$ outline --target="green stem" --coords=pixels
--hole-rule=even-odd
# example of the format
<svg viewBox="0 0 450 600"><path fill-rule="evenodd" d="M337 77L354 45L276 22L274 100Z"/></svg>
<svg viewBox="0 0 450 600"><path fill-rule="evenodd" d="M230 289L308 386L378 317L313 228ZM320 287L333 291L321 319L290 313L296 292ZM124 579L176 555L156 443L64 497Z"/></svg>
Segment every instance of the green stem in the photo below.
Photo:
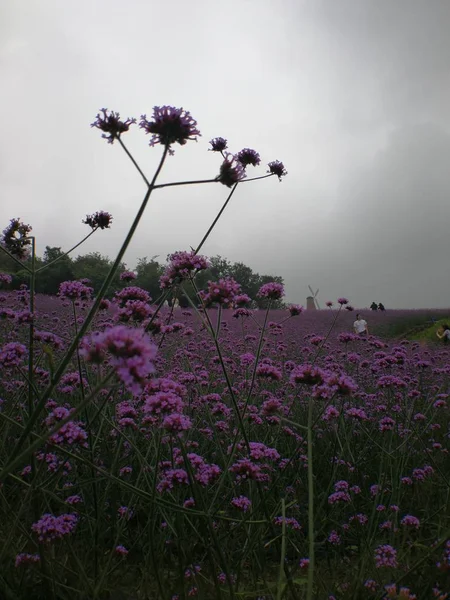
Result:
<svg viewBox="0 0 450 600"><path fill-rule="evenodd" d="M312 429L314 400L310 394L308 408L308 423L307 444L308 466L308 531L309 553L308 579L307 584L307 600L313 600L314 569L315 564L314 529L314 491L313 468L313 427Z"/></svg>
<svg viewBox="0 0 450 600"><path fill-rule="evenodd" d="M24 269L30 273L31 273L31 269L23 263L1 245L0 246L0 250L1 250L6 254L23 269Z"/></svg>
<svg viewBox="0 0 450 600"><path fill-rule="evenodd" d="M110 270L86 318L77 335L72 342L65 356L56 371L49 385L37 405L34 412L29 418L24 431L18 441L12 453L10 460L14 460L19 453L27 437L37 420L47 401L50 397L56 385L59 381L78 346L80 340L87 331L96 314L102 300L106 294L109 287L138 226L146 207L154 186L156 180L162 168L168 153L168 146L166 146L150 186L147 191L142 202L141 206L125 239L115 261ZM5 468L0 476L0 479L6 475L6 470Z"/></svg>
<svg viewBox="0 0 450 600"><path fill-rule="evenodd" d="M240 183L246 183L252 181L273 177L275 175L272 173L261 176L242 180Z"/></svg>
<svg viewBox="0 0 450 600"><path fill-rule="evenodd" d="M6 465L4 469L0 473L0 481L5 478L24 461L27 457L44 444L67 423L74 420L77 415L92 401L94 400L99 392L107 383L114 373L112 370L100 383L88 397L83 401L65 418L60 421L49 431L30 444L28 448L20 454L13 457L10 463ZM23 434L26 430L25 427Z"/></svg>
<svg viewBox="0 0 450 600"><path fill-rule="evenodd" d="M193 180L189 181L185 181L175 182L163 184L159 184L155 186L155 189L159 189L163 188L170 187L185 185L191 185L209 183L218 182L218 178L212 178L214 179Z"/></svg>
<svg viewBox="0 0 450 600"><path fill-rule="evenodd" d="M234 185L224 204L214 220L203 238L195 251L195 254L198 254L200 250L206 241L214 227L224 211L238 185L238 182L234 184Z"/></svg>
<svg viewBox="0 0 450 600"><path fill-rule="evenodd" d="M151 185L143 172L132 155L131 154L123 142L120 136L117 137L117 138L120 144L127 155L145 182L148 187L152 186ZM160 186L154 186L153 190L154 188Z"/></svg>

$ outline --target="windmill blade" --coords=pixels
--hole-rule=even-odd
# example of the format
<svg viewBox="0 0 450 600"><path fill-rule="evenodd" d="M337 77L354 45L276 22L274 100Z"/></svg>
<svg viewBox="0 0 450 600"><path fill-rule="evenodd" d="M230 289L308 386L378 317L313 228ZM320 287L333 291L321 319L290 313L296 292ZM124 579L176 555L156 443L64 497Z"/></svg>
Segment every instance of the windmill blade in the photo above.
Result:
<svg viewBox="0 0 450 600"><path fill-rule="evenodd" d="M314 296L315 298L318 294L319 293L319 289L317 289L316 294L315 292Z"/></svg>
<svg viewBox="0 0 450 600"><path fill-rule="evenodd" d="M312 295L314 296L314 293L312 288L309 284L308 287Z"/></svg>

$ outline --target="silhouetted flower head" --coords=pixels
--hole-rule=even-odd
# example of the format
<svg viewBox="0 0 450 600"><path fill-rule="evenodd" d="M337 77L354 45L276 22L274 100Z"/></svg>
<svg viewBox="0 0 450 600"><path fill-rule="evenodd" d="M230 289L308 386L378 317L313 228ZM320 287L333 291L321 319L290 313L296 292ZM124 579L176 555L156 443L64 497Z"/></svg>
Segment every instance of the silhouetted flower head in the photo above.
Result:
<svg viewBox="0 0 450 600"><path fill-rule="evenodd" d="M275 300L279 299L284 296L284 287L282 284L275 282L270 282L263 285L259 290L257 296L263 298Z"/></svg>
<svg viewBox="0 0 450 600"><path fill-rule="evenodd" d="M153 111L152 120L147 120L146 115L142 115L139 126L152 136L150 140L150 147L159 144L169 147L176 142L183 146L189 140L197 140L197 136L201 135L197 127L197 121L192 117L190 113L182 108L177 108L170 106L164 106L160 107L154 106Z"/></svg>
<svg viewBox="0 0 450 600"><path fill-rule="evenodd" d="M138 277L137 276L134 272L125 270L127 271L123 271L120 275L120 280L123 281L131 281L136 279Z"/></svg>
<svg viewBox="0 0 450 600"><path fill-rule="evenodd" d="M214 138L209 142L211 145L210 151L218 152L222 152L227 149L227 140L221 137L216 137L218 138Z"/></svg>
<svg viewBox="0 0 450 600"><path fill-rule="evenodd" d="M108 143L113 143L115 139L119 138L121 134L128 131L131 124L137 123L135 118L120 121L120 115L118 112L110 111L108 115L108 109L102 108L96 116L96 120L91 125L91 127L95 127L103 131L102 138L107 139Z"/></svg>
<svg viewBox="0 0 450 600"><path fill-rule="evenodd" d="M32 227L21 222L18 218L13 218L10 222L9 226L4 230L0 242L2 246L12 254L21 260L26 259L28 255L28 247L31 243L31 240L28 236L32 229Z"/></svg>
<svg viewBox="0 0 450 600"><path fill-rule="evenodd" d="M299 305L290 305L288 308L289 311L291 316L297 316L303 313L305 309L304 308L303 306Z"/></svg>
<svg viewBox="0 0 450 600"><path fill-rule="evenodd" d="M159 281L161 289L168 289L174 284L188 278L192 272L196 272L202 270L209 268L209 263L205 257L201 255L197 255L194 251L189 252L185 251L178 251L168 256L169 263Z"/></svg>
<svg viewBox="0 0 450 600"><path fill-rule="evenodd" d="M285 168L283 163L277 160L273 161L268 164L269 169L268 173L270 173L277 176L281 182L282 177L287 175L288 174Z"/></svg>
<svg viewBox="0 0 450 600"><path fill-rule="evenodd" d="M245 170L242 164L236 160L236 158L231 154L227 154L220 168L220 173L216 180L230 188L235 184L242 180L246 177Z"/></svg>
<svg viewBox="0 0 450 600"><path fill-rule="evenodd" d="M260 156L255 150L249 148L245 148L239 152L236 156L236 160L242 164L245 168L248 165L256 166L260 164L261 161Z"/></svg>
<svg viewBox="0 0 450 600"><path fill-rule="evenodd" d="M102 229L109 228L111 224L112 220L112 216L110 213L103 211L99 211L92 215L87 215L85 220L81 222L88 225L93 229L97 229L98 228Z"/></svg>

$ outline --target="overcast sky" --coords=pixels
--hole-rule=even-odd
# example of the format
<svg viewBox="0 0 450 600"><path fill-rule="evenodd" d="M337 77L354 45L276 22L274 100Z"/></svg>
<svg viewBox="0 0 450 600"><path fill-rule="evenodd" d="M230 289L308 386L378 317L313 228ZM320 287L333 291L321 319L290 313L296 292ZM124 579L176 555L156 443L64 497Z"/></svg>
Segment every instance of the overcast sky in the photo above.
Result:
<svg viewBox="0 0 450 600"><path fill-rule="evenodd" d="M171 104L191 111L203 137L176 150L175 156L167 160L159 182L216 176L220 158L207 150L211 137L226 137L233 152L249 146L259 152L265 165L275 158L284 162L289 174L281 184L274 178L240 185L203 252L246 263L258 272L284 276L288 301L305 303L309 284L320 289L319 302L346 295L356 307L367 307L373 300L393 308L450 307L450 1L444 0L173 0L166 4L149 0L2 0L0 7L0 65L2 128L0 143L0 222L2 230L13 216L32 224L41 255L46 245L68 248L89 231L80 223L86 214L105 209L114 215L113 229L97 232L80 252L98 251L114 257L145 194L145 185L118 144L108 145L90 125L101 106L119 111L124 118L152 112L153 105ZM162 262L168 253L197 245L228 194L220 183L201 186L161 190L154 193L125 260L131 269L139 257L159 255ZM143 132L137 128L122 138L150 177L160 159L161 147L150 148ZM250 172L263 175L265 166Z"/></svg>

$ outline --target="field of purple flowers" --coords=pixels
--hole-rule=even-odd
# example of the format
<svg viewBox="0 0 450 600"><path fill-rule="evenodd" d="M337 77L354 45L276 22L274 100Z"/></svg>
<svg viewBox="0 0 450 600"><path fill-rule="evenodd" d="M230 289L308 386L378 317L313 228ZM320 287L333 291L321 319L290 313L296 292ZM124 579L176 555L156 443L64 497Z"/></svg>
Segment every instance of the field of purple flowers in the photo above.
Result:
<svg viewBox="0 0 450 600"><path fill-rule="evenodd" d="M85 339L79 354L48 400L34 434L48 437L34 454L34 479L30 482L31 462L19 463L1 488L1 577L3 598L46 597L45 579L50 580L56 598L157 598L209 597L264 598L304 598L309 563L308 472L307 430L309 399L313 398L315 597L319 598L381 598L390 584L387 598L447 598L450 549L448 428L449 352L439 346L433 350L408 341L389 344L375 337L361 339L349 332L355 314L340 309L290 315L289 311L209 310L197 314L192 310L165 310L152 325L152 341L144 335L140 319L145 303L147 321L152 308L143 290L129 286L99 314L93 329L99 334ZM1 296L1 464L6 464L26 419L27 290ZM34 338L36 394L43 394L56 363L87 312L89 287L66 283L59 298L37 297ZM109 351L118 379L107 386L108 371L102 354ZM73 420L66 418L83 403L84 407ZM53 433L61 419L67 422Z"/></svg>
<svg viewBox="0 0 450 600"><path fill-rule="evenodd" d="M194 119L180 108L156 107L151 122L142 116L141 127L164 147L161 163L151 183L137 167L148 188L139 212L107 279L95 298L88 281L62 281L57 298L34 295L37 272L31 228L15 218L4 232L1 248L15 261L24 261L31 246L31 262L24 263L31 283L16 292L0 292L0 594L2 600L160 600L203 599L276 600L440 599L450 598L450 496L449 423L450 365L448 348L375 334L392 329L397 319L413 323L415 313L368 314L372 335L360 338L351 332L355 314L344 297L327 310L306 312L296 304L275 312L269 307L284 296L283 286L275 281L264 284L257 294L267 302L267 310L252 310L252 301L233 279L220 279L197 291L195 277L209 262L198 253L216 220L195 252L174 252L161 279L161 298L152 300L146 290L133 285L133 272L121 273L128 286L117 291L110 302L104 298L173 144L182 144L199 134ZM211 180L232 189L219 216L245 175L245 168L259 164L259 154L247 148L232 156L225 154L226 140L216 137L210 145L224 157L219 176ZM135 121L104 110L94 123L111 143L119 139ZM197 301L188 309L168 307L164 301L174 289L182 295L185 282L195 290ZM110 214L101 212L85 219L93 231L110 226ZM283 163L273 161L265 177L286 175ZM0 273L0 283L8 287L10 275Z"/></svg>

